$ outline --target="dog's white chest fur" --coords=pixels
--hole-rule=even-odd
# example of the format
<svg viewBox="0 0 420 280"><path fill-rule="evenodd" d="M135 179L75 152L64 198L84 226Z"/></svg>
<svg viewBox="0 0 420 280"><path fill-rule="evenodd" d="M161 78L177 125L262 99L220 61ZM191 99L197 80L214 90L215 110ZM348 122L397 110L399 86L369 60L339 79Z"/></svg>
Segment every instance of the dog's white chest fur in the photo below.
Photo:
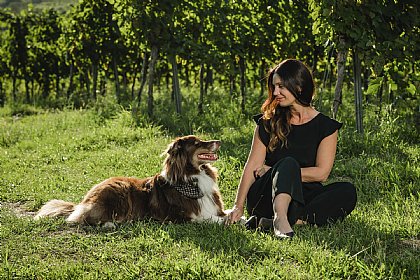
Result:
<svg viewBox="0 0 420 280"><path fill-rule="evenodd" d="M218 207L214 200L213 195L214 191L218 191L218 187L216 183L204 172L206 171L201 171L199 175L192 176L198 179L198 185L204 195L203 197L198 199L201 209L200 213L197 215L193 214L191 218L193 222L209 221L221 223L225 220L217 215L218 211Z"/></svg>

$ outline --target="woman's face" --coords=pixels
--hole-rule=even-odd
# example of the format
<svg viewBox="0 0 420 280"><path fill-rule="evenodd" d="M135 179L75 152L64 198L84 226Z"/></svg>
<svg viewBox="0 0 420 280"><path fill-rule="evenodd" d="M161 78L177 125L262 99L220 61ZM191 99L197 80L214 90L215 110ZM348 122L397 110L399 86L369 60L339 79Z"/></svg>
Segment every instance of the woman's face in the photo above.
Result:
<svg viewBox="0 0 420 280"><path fill-rule="evenodd" d="M287 107L295 104L296 103L296 99L292 93L283 85L281 80L279 76L275 73L273 76L273 83L274 89L273 96L275 101L279 106L283 107Z"/></svg>

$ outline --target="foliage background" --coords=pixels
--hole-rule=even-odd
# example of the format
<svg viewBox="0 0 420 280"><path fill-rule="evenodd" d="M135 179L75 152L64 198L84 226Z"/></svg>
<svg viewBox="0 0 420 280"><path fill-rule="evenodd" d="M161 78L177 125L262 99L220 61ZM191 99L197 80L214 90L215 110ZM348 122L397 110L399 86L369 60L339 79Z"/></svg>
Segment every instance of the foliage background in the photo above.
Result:
<svg viewBox="0 0 420 280"><path fill-rule="evenodd" d="M181 86L197 85L200 89L199 108L203 106L209 87L218 86L228 90L231 95L239 100L242 112L252 89L260 89L260 95L264 93L264 77L269 69L283 59L293 57L304 61L311 67L322 91L333 88L337 72L336 94L330 101L341 102L342 80L350 88L360 79L363 92L363 102L380 104L414 100L405 104L414 112L418 112L418 90L419 86L418 61L420 31L417 1L355 1L341 0L281 1L259 0L252 3L240 0L193 1L187 0L168 1L108 0L82 1L62 2L62 9L46 9L42 1L36 2L21 10L0 9L0 40L0 105L10 102L26 103L58 108L71 104L80 109L96 101L99 95L114 94L119 104L131 106L150 117L154 115L154 90L166 86L174 103L171 107L179 114L183 109ZM361 61L361 74L353 71L355 54ZM12 2L3 2L3 7L9 7Z"/></svg>

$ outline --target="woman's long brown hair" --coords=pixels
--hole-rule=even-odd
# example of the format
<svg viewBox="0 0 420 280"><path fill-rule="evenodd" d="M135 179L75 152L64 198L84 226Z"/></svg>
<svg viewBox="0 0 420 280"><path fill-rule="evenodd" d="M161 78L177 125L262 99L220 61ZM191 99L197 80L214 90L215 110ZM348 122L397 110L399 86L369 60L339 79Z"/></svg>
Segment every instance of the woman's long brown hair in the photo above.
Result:
<svg viewBox="0 0 420 280"><path fill-rule="evenodd" d="M270 72L267 80L268 96L261 108L263 115L263 119L268 121L263 122L265 130L269 133L270 137L269 143L267 148L270 152L274 151L279 142L281 142L281 147L286 146L287 148L287 135L289 134L291 125L290 126L290 121L292 116L290 107L282 107L278 106L273 95L274 91L273 78L275 71L273 68Z"/></svg>
<svg viewBox="0 0 420 280"><path fill-rule="evenodd" d="M292 117L291 108L278 106L273 95L274 91L273 78L274 74L279 75L282 80L284 86L294 95L298 102L304 106L309 106L314 94L315 87L312 75L308 67L300 61L292 59L289 59L282 62L274 68L269 71L267 82L268 96L261 108L263 115L265 129L270 136L270 139L267 148L270 152L274 151L280 142L282 147L287 146L287 137L290 132L291 126L290 122Z"/></svg>

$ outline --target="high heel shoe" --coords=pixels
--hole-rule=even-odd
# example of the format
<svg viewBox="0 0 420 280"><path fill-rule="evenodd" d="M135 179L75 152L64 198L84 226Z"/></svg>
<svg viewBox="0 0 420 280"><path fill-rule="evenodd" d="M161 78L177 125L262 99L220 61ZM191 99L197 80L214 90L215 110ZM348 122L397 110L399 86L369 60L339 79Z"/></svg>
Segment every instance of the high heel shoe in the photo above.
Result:
<svg viewBox="0 0 420 280"><path fill-rule="evenodd" d="M261 217L258 223L258 229L259 229L264 232L271 232L273 229L273 219L272 219Z"/></svg>
<svg viewBox="0 0 420 280"><path fill-rule="evenodd" d="M286 233L281 233L280 231L276 230L274 230L274 233L275 237L279 238L280 239L286 240L287 239L291 239L289 240L293 239L294 235L294 231L293 231Z"/></svg>
<svg viewBox="0 0 420 280"><path fill-rule="evenodd" d="M257 228L258 224L258 218L254 215L250 217L245 223L245 225L246 229L251 230L255 230Z"/></svg>
<svg viewBox="0 0 420 280"><path fill-rule="evenodd" d="M253 215L246 221L245 226L248 230L259 230L265 232L269 232L273 230L273 219L265 218L266 217L257 218L259 217Z"/></svg>
<svg viewBox="0 0 420 280"><path fill-rule="evenodd" d="M275 221L274 219L272 224L274 229L274 233L275 237L279 238L280 239L286 240L287 239L291 240L294 236L295 235L293 230L289 232L285 233L281 232L279 228L277 227L276 226L276 219Z"/></svg>

